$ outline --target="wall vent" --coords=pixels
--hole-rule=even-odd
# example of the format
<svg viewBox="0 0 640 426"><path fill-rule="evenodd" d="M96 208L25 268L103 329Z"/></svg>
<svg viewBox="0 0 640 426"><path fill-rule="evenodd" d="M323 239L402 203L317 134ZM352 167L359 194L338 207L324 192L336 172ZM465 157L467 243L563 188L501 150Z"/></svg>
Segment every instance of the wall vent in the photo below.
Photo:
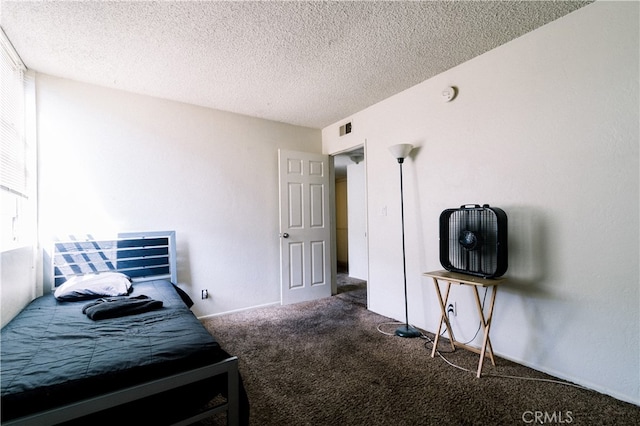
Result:
<svg viewBox="0 0 640 426"><path fill-rule="evenodd" d="M353 123L349 122L339 127L341 128L339 129L340 133L340 136L343 136L347 134L351 133L352 129L352 124Z"/></svg>

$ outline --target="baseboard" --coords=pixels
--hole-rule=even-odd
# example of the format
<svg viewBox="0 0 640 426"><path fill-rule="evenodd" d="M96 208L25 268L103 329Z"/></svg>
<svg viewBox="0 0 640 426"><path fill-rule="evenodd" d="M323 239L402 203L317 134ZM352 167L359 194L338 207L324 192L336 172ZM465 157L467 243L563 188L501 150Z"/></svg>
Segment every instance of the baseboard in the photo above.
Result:
<svg viewBox="0 0 640 426"><path fill-rule="evenodd" d="M640 400L634 400L631 396L618 393L591 382L582 380L576 377L571 377L556 370L542 367L523 360L508 356L504 354L494 351L494 355L504 359L527 367L532 369L549 375L559 379L565 381L581 386L595 392L608 395L618 400L640 406Z"/></svg>
<svg viewBox="0 0 640 426"><path fill-rule="evenodd" d="M274 302L270 303L252 306L233 310L216 313L197 317L200 320L206 319L208 318L240 312L261 308L269 307L274 306L279 306L282 304L279 302Z"/></svg>

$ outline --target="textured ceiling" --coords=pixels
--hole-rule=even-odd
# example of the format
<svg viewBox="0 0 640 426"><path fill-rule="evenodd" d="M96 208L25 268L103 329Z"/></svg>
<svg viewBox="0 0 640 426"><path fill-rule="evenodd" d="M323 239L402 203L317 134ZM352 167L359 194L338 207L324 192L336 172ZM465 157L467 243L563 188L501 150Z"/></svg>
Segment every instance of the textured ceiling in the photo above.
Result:
<svg viewBox="0 0 640 426"><path fill-rule="evenodd" d="M29 69L51 75L302 126L322 128L577 9L590 2L519 1L325 2L299 2L161 1L157 2L45 1L11 1L1 0L0 24Z"/></svg>

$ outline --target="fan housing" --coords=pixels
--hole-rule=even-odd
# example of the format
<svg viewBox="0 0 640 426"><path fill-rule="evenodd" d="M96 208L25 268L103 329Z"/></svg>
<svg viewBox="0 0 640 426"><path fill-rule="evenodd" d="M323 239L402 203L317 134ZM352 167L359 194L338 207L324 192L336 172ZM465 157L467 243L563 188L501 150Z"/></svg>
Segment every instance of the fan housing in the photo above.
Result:
<svg viewBox="0 0 640 426"><path fill-rule="evenodd" d="M506 271L508 266L507 245L507 215L501 208L493 208L486 204L482 206L476 205L464 205L457 209L448 209L443 211L440 216L440 261L445 270L480 276L486 278L494 278L503 275Z"/></svg>

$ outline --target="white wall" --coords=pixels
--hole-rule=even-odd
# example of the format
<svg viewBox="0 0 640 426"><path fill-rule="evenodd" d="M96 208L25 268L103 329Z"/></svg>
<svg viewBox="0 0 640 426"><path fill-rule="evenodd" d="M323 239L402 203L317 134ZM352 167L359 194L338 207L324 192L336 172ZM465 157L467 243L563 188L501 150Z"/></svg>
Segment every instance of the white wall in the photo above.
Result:
<svg viewBox="0 0 640 426"><path fill-rule="evenodd" d="M639 2L597 2L349 117L355 129L348 139L336 137L338 123L323 130L323 151L330 154L367 141L367 159L369 246L369 309L400 320L404 317L397 164L386 148L397 143L412 143L418 147L404 164L410 322L434 332L440 314L432 282L420 273L441 268L438 256L438 216L443 210L469 203L487 203L505 209L509 218L509 283L498 292L491 336L494 349L499 355L640 405L639 180ZM455 286L451 296L459 305L454 330L460 340L472 338L478 324L470 290ZM443 103L439 92L449 84L459 87L459 95L452 103Z"/></svg>
<svg viewBox="0 0 640 426"><path fill-rule="evenodd" d="M368 280L367 236L366 217L366 180L365 175L366 159L356 164L350 164L347 166L348 204L348 216L349 264L349 276L365 280Z"/></svg>
<svg viewBox="0 0 640 426"><path fill-rule="evenodd" d="M194 312L200 316L280 302L277 153L279 148L312 152L321 152L321 135L319 130L297 127L98 87L40 74L37 78L40 185L40 234L45 248L53 236L90 233L97 237L114 236L116 232L156 230L176 230L178 245L178 277L180 284L195 300ZM210 299L200 300L200 289L209 289Z"/></svg>

